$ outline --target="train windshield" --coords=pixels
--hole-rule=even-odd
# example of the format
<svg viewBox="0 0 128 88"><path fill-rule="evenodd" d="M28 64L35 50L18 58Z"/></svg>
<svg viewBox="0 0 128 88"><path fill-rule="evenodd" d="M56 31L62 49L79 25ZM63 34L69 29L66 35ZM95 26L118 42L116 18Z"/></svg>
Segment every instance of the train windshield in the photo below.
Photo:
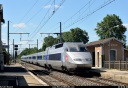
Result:
<svg viewBox="0 0 128 88"><path fill-rule="evenodd" d="M79 47L81 53L82 52L86 52L88 51L84 48L86 47Z"/></svg>
<svg viewBox="0 0 128 88"><path fill-rule="evenodd" d="M88 52L85 47L79 47L79 49L76 47L70 47L69 50L70 48L70 52Z"/></svg>
<svg viewBox="0 0 128 88"><path fill-rule="evenodd" d="M70 52L77 52L79 51L75 48L77 47L70 47Z"/></svg>

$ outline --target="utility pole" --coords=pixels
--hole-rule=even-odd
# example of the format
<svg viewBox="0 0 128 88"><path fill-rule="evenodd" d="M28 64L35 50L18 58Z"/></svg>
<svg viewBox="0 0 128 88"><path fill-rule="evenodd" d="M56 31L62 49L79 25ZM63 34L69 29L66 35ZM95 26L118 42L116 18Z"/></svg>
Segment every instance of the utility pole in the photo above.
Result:
<svg viewBox="0 0 128 88"><path fill-rule="evenodd" d="M8 40L7 38L8 41L8 55L9 53L9 20L8 23L8 35L7 33L8 37L7 36Z"/></svg>
<svg viewBox="0 0 128 88"><path fill-rule="evenodd" d="M14 60L14 38L13 40L13 62Z"/></svg>
<svg viewBox="0 0 128 88"><path fill-rule="evenodd" d="M42 37L42 34L48 34L48 36L51 34L57 34L58 37L58 34L60 34L60 39L59 43L60 43L64 42L62 40L62 25L60 21L60 33L44 33L40 33Z"/></svg>
<svg viewBox="0 0 128 88"><path fill-rule="evenodd" d="M61 32L62 29L61 25L62 26L60 21L60 43L62 43L62 30Z"/></svg>
<svg viewBox="0 0 128 88"><path fill-rule="evenodd" d="M37 40L37 54L38 52L38 38Z"/></svg>

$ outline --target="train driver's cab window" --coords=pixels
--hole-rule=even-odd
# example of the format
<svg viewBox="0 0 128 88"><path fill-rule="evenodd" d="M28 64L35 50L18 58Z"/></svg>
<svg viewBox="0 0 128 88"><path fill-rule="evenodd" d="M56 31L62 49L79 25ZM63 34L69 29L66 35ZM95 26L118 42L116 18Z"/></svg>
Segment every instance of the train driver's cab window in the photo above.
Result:
<svg viewBox="0 0 128 88"><path fill-rule="evenodd" d="M86 47L79 47L81 53L82 52L86 52L88 51L84 48Z"/></svg>
<svg viewBox="0 0 128 88"><path fill-rule="evenodd" d="M76 52L79 51L75 48L77 47L70 47L70 52Z"/></svg>

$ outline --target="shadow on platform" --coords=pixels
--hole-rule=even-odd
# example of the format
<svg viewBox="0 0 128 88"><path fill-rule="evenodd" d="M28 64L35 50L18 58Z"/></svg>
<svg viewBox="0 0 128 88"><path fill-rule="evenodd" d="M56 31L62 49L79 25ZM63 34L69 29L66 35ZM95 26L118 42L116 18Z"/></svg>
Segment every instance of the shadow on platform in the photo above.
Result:
<svg viewBox="0 0 128 88"><path fill-rule="evenodd" d="M27 72L27 70L21 67L4 67L4 72Z"/></svg>
<svg viewBox="0 0 128 88"><path fill-rule="evenodd" d="M0 76L0 86L28 86L28 85L24 77L22 76L16 76L18 77L14 76L2 76L4 75Z"/></svg>
<svg viewBox="0 0 128 88"><path fill-rule="evenodd" d="M94 76L101 77L101 73L103 72L107 72L101 69L91 69L89 72L89 74L93 77Z"/></svg>

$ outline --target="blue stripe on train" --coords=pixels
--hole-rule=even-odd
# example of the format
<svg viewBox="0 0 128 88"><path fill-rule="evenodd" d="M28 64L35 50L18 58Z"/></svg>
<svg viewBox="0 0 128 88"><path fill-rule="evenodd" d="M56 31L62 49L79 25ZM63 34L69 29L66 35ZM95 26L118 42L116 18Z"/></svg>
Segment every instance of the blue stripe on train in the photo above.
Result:
<svg viewBox="0 0 128 88"><path fill-rule="evenodd" d="M58 53L56 54L44 55L44 60L56 60L60 61L61 59L61 53Z"/></svg>
<svg viewBox="0 0 128 88"><path fill-rule="evenodd" d="M56 53L58 54L53 54L49 55L49 60L55 60L60 61L61 59L61 53Z"/></svg>

